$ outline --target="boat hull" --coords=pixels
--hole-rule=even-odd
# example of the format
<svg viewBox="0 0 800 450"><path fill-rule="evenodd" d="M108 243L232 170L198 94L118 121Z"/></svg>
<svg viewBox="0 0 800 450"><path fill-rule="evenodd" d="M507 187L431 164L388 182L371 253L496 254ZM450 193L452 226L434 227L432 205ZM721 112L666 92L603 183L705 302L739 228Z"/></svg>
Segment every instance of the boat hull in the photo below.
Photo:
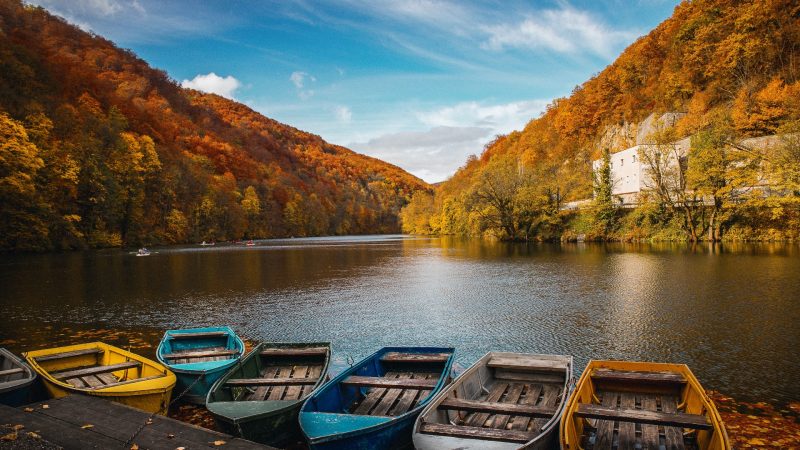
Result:
<svg viewBox="0 0 800 450"><path fill-rule="evenodd" d="M207 395L214 383L222 377L225 373L236 361L230 364L214 370L206 371L182 371L178 369L171 369L175 372L177 379L176 390L175 390L177 396L183 393L179 400L189 403L200 405L204 405Z"/></svg>
<svg viewBox="0 0 800 450"><path fill-rule="evenodd" d="M11 406L20 406L35 401L33 385L36 379L36 373L19 358L8 350L0 347L0 370L17 369L22 369L23 372L14 375L0 376L3 382L0 382L0 404Z"/></svg>

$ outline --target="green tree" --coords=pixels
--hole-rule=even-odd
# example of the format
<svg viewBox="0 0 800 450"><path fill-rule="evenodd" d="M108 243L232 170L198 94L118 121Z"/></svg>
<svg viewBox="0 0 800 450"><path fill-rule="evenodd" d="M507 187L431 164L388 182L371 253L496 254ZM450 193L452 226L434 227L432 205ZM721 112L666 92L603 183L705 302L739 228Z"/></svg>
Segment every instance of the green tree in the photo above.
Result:
<svg viewBox="0 0 800 450"><path fill-rule="evenodd" d="M595 221L599 226L604 238L608 238L615 228L617 221L617 209L613 197L613 179L611 167L611 158L609 148L604 148L602 154L599 167L594 177L594 193Z"/></svg>

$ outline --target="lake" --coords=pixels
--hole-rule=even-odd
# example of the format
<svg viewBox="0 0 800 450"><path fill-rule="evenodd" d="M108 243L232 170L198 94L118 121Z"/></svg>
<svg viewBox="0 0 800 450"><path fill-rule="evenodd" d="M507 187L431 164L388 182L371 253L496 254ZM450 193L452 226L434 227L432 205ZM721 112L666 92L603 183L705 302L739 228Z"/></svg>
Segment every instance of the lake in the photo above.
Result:
<svg viewBox="0 0 800 450"><path fill-rule="evenodd" d="M489 350L573 354L578 373L590 358L664 361L687 363L705 386L744 401L764 401L780 405L800 399L800 246L781 244L670 245L590 244L526 244L452 238L429 238L394 235L256 241L257 246L228 245L155 248L149 257L137 257L125 250L108 250L57 254L0 256L0 300L6 315L0 323L0 345L18 351L99 339L151 356L164 329L206 325L229 325L250 340L295 341L331 340L338 368L385 345L444 345L457 347L456 361L462 369Z"/></svg>

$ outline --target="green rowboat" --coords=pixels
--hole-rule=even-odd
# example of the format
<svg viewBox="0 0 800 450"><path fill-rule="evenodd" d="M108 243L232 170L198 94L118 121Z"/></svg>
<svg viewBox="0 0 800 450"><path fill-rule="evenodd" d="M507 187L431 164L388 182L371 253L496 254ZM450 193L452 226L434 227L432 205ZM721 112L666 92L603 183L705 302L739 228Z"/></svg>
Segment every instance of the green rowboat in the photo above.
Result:
<svg viewBox="0 0 800 450"><path fill-rule="evenodd" d="M261 343L244 357L213 385L207 396L206 405L218 424L225 432L250 440L271 445L280 445L299 433L297 416L304 399L325 381L330 357L330 343Z"/></svg>

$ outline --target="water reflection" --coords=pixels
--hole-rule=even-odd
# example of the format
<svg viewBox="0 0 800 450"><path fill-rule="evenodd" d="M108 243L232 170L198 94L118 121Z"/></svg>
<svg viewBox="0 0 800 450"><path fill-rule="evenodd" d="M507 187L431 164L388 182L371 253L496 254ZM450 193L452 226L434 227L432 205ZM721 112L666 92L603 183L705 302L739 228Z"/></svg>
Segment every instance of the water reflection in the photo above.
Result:
<svg viewBox="0 0 800 450"><path fill-rule="evenodd" d="M795 348L800 339L800 310L796 293L800 291L800 252L796 245L766 244L683 245L675 244L513 244L456 238L413 238L398 236L264 240L254 247L234 246L160 248L143 259L118 250L52 255L0 256L0 301L7 315L0 325L0 344L16 350L86 340L85 331L121 330L93 336L121 345L144 342L141 352L150 352L164 328L226 323L253 340L332 340L336 362L365 356L381 345L454 345L459 365L467 366L487 350L501 350L574 354L579 369L591 358L621 358L689 363L708 388L718 389L743 400L764 400L782 403L800 398L796 375L800 367Z"/></svg>

